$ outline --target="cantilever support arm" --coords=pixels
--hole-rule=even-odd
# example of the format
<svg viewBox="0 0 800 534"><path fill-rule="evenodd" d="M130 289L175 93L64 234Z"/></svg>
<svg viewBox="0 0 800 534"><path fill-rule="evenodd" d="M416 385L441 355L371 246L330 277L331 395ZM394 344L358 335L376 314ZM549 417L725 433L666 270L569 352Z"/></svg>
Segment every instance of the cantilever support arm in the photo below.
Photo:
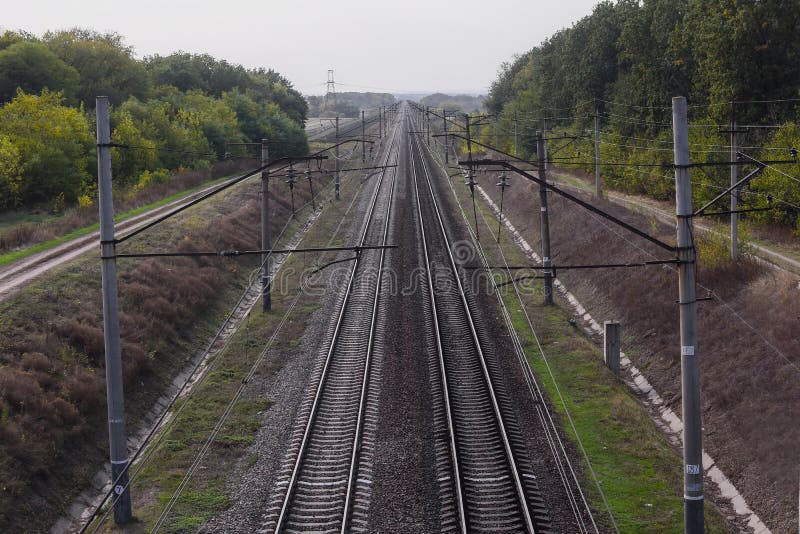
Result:
<svg viewBox="0 0 800 534"><path fill-rule="evenodd" d="M499 166L511 170L524 177L536 183L545 187L550 191L604 218L646 240L670 252L677 253L677 248L654 237L589 203L584 201L548 182L524 170L519 168L505 160L481 159L482 160L463 161L459 161L459 165L476 166L485 166L490 165Z"/></svg>

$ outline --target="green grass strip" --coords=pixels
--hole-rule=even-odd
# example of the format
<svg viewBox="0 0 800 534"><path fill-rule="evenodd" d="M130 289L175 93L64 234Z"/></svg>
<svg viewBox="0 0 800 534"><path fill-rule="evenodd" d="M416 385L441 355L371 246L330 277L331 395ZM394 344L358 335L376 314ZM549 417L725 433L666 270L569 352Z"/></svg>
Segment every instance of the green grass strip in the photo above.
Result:
<svg viewBox="0 0 800 534"><path fill-rule="evenodd" d="M99 223L74 230L64 235L42 243L23 249L10 252L0 255L0 267L10 264L37 253L43 251L56 247L73 239L81 237L99 229ZM195 192L228 179L230 176L220 178L209 181L197 186L174 194L152 203L129 210L115 217L115 222L118 223L145 212L162 206Z"/></svg>

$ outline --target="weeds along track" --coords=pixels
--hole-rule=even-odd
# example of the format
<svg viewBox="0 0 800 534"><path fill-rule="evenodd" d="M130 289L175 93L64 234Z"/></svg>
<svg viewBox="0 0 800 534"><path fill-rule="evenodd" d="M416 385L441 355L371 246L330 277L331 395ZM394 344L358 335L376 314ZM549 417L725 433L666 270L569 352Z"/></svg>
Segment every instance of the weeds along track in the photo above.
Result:
<svg viewBox="0 0 800 534"><path fill-rule="evenodd" d="M442 529L465 532L547 532L550 528L549 515L539 491L513 411L510 398L504 390L498 362L490 346L474 319L475 303L464 287L432 182L430 172L417 136L413 134L406 151L413 180L422 242L427 288L437 360L431 367L434 394L434 418L438 422L437 435L447 435L437 446L437 458L448 465L439 472L450 480L450 491L442 491Z"/></svg>
<svg viewBox="0 0 800 534"><path fill-rule="evenodd" d="M284 464L278 475L266 518L267 532L344 532L365 527L369 482L362 473L369 470L377 408L377 387L382 356L376 340L382 327L380 318L388 304L381 296L385 249L360 251L355 257L327 351L316 380L316 386L300 408L298 420ZM397 170L391 167L378 174L358 240L359 245L387 245ZM382 166L394 163L398 153L399 127L395 125L381 159Z"/></svg>

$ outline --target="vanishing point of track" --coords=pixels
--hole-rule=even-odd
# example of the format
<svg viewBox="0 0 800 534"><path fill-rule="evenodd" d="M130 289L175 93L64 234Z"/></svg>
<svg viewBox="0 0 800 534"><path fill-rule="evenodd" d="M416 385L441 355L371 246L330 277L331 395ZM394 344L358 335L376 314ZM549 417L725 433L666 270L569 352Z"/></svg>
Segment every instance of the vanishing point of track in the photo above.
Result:
<svg viewBox="0 0 800 534"><path fill-rule="evenodd" d="M430 318L428 352L432 358L431 380L436 391L433 418L439 420L437 470L440 481L441 531L465 532L547 532L550 527L548 513L539 492L496 360L485 348L487 341L476 324L474 296L464 287L422 145L414 134L404 134L411 124L408 113L400 113L381 163L407 158L407 178L413 185L417 221L421 239L420 254L424 267L425 314ZM375 358L376 325L380 311L390 304L381 293L381 277L385 256L384 250L362 251L354 261L315 390L301 410L302 424L296 428L282 474L278 476L271 507L267 513L267 532L343 532L367 528L368 490L359 474L363 441L373 443L375 437L362 435L366 421L376 418L377 401L370 396L370 379L383 358ZM373 189L358 244L387 244L397 172L384 170Z"/></svg>

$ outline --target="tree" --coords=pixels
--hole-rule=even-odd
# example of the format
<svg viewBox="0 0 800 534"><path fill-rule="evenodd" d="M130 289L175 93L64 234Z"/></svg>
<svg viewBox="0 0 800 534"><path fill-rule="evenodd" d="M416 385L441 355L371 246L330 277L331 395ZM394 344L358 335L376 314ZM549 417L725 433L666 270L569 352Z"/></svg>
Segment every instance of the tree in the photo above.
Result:
<svg viewBox="0 0 800 534"><path fill-rule="evenodd" d="M112 148L112 160L114 181L119 184L133 184L143 171L157 168L158 162L157 143L150 139L146 138L137 126L130 112L126 110L119 111L115 110L112 114L112 142L118 144L137 148Z"/></svg>
<svg viewBox="0 0 800 534"><path fill-rule="evenodd" d="M285 77L274 71L261 68L250 71L250 88L258 101L265 103L274 101L288 117L299 125L304 125L307 118L308 108L307 102Z"/></svg>
<svg viewBox="0 0 800 534"><path fill-rule="evenodd" d="M149 80L143 65L133 57L133 49L125 45L122 37L117 34L100 34L89 30L73 29L54 33L45 33L44 40L50 49L66 64L76 69L80 77L76 96L87 108L93 108L96 95L108 96L113 105L120 104L132 95L138 98L145 97L149 89Z"/></svg>
<svg viewBox="0 0 800 534"><path fill-rule="evenodd" d="M88 120L82 110L65 106L62 94L44 90L41 95L27 94L20 90L12 101L0 108L0 134L11 141L18 152L22 164L16 190L19 201L27 205L50 201L61 195L68 201L74 201L84 188L91 185L93 175L88 171L94 167L92 154L93 138Z"/></svg>
<svg viewBox="0 0 800 534"><path fill-rule="evenodd" d="M20 190L23 182L23 178L21 173L22 167L21 156L17 148L12 141L10 137L0 134L0 208L8 208L18 206L21 202Z"/></svg>
<svg viewBox="0 0 800 534"><path fill-rule="evenodd" d="M182 166L189 168L205 167L215 159L211 154L213 148L204 135L201 121L197 113L191 110L179 108L180 96L176 89L173 101L153 99L144 102L132 97L118 108L120 115L127 113L135 126L144 138L154 141L161 148L165 149L158 152L158 167L175 170Z"/></svg>
<svg viewBox="0 0 800 534"><path fill-rule="evenodd" d="M210 75L208 63L200 56L182 52L178 52L167 56L152 56L145 59L145 66L155 86L172 86L183 92L194 89L208 92L210 88L208 82Z"/></svg>
<svg viewBox="0 0 800 534"><path fill-rule="evenodd" d="M797 97L800 80L800 35L797 31L800 19L796 3L784 0L766 0L762 2L738 2L734 0L692 1L686 17L685 28L698 68L694 90L707 95L709 103L722 104L735 100L753 100ZM760 111L755 109L752 116L739 118L757 119Z"/></svg>
<svg viewBox="0 0 800 534"><path fill-rule="evenodd" d="M61 92L67 102L73 102L79 82L79 74L75 69L67 65L48 49L46 45L36 42L20 41L0 51L0 102L9 102L15 95L18 88L27 93L38 93L44 89Z"/></svg>
<svg viewBox="0 0 800 534"><path fill-rule="evenodd" d="M219 158L223 157L227 150L227 144L240 142L244 141L237 119L236 113L229 107L224 99L218 99L208 96L197 90L192 90L183 94L177 95L169 99L173 107L181 113L185 114L188 120L197 122L205 138L211 145Z"/></svg>
<svg viewBox="0 0 800 534"><path fill-rule="evenodd" d="M510 104L515 95L513 84L515 79L519 73L530 61L533 51L529 51L523 54L514 57L513 61L502 63L498 72L498 76L496 80L492 82L485 103L486 108L489 112L497 114L502 112L503 108Z"/></svg>
<svg viewBox="0 0 800 534"><path fill-rule="evenodd" d="M15 31L6 30L0 37L0 50L3 50L16 43L26 41L35 42L39 40L30 33L22 31Z"/></svg>

